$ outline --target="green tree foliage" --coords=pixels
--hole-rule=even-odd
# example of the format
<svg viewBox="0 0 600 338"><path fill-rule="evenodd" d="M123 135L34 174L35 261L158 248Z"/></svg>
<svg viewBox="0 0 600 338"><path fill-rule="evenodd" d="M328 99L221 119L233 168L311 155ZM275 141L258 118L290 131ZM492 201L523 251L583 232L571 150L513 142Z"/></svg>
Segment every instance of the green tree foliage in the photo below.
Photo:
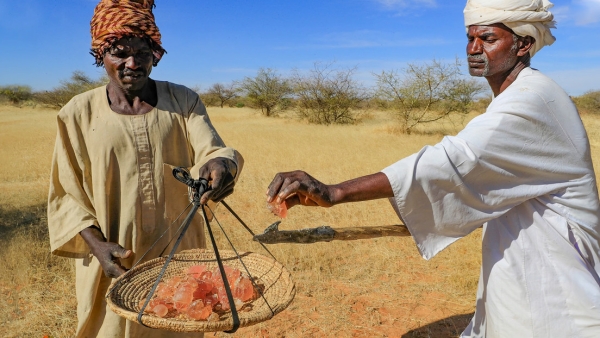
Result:
<svg viewBox="0 0 600 338"><path fill-rule="evenodd" d="M10 85L6 86L0 86L0 97L8 101L12 104L16 105L24 101L30 100L32 97L32 92L31 87L24 85Z"/></svg>
<svg viewBox="0 0 600 338"><path fill-rule="evenodd" d="M279 110L283 110L282 103L284 99L290 96L292 92L290 81L284 78L275 71L269 68L265 69L262 67L254 78L247 77L240 83L239 88L256 108L260 108L262 113L266 116L271 116L276 114Z"/></svg>
<svg viewBox="0 0 600 338"><path fill-rule="evenodd" d="M80 71L74 71L69 80L65 80L61 81L61 85L49 91L36 93L35 98L39 103L60 109L74 97L74 96L95 88L105 85L109 82L108 76L104 75L96 80L89 77Z"/></svg>
<svg viewBox="0 0 600 338"><path fill-rule="evenodd" d="M299 115L312 123L321 124L353 124L356 120L356 111L359 107L361 103L367 99L366 91L352 78L356 68L348 69L333 69L332 64L324 65L315 62L314 68L307 75L301 75L296 73L293 79L297 110Z"/></svg>
<svg viewBox="0 0 600 338"><path fill-rule="evenodd" d="M218 83L214 84L202 95L203 101L206 100L205 104L210 105L219 105L222 109L227 102L232 102L232 100L238 97L238 92L241 90L236 86L235 82L228 84L224 84Z"/></svg>
<svg viewBox="0 0 600 338"><path fill-rule="evenodd" d="M600 90L595 91L590 91L578 97L574 97L573 100L580 112L600 114Z"/></svg>
<svg viewBox="0 0 600 338"><path fill-rule="evenodd" d="M398 118L405 133L410 134L415 126L447 118L452 114L465 114L469 112L469 107L476 95L484 90L484 86L475 80L463 78L460 69L460 64L458 60L454 63L444 63L435 60L425 64L410 64L401 73L397 71L384 71L380 74L376 74L377 86L377 95L384 106L390 108L394 115Z"/></svg>

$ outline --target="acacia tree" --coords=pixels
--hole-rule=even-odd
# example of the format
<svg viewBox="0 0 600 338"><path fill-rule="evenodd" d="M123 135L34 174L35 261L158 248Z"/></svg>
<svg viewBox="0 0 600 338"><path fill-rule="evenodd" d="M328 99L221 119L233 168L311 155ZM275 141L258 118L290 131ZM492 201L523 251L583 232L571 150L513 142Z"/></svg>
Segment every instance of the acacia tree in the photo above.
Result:
<svg viewBox="0 0 600 338"><path fill-rule="evenodd" d="M276 71L269 68L265 69L261 67L255 77L251 78L247 77L240 83L239 88L245 93L247 97L256 107L260 108L262 113L266 116L271 116L277 114L277 108L281 108L282 104L285 100L292 92L289 80L282 77Z"/></svg>
<svg viewBox="0 0 600 338"><path fill-rule="evenodd" d="M415 64L409 64L402 74L397 71L384 71L380 74L375 74L377 82L377 96L386 105L391 108L394 115L400 120L403 132L410 134L413 128L420 124L433 122L446 118L455 113L466 114L475 96L484 90L484 85L472 79L466 79L462 77L459 59L452 63L444 63L434 60L432 62L421 65Z"/></svg>
<svg viewBox="0 0 600 338"><path fill-rule="evenodd" d="M314 68L306 75L301 75L297 71L293 78L294 88L294 93L297 100L298 114L312 123L323 124L350 124L356 121L355 111L359 106L367 97L364 89L352 78L356 68L348 69L333 69L331 64L323 65L315 63Z"/></svg>
<svg viewBox="0 0 600 338"><path fill-rule="evenodd" d="M222 109L225 103L237 97L239 90L234 81L233 83L227 84L215 83L206 91L205 95L210 96Z"/></svg>

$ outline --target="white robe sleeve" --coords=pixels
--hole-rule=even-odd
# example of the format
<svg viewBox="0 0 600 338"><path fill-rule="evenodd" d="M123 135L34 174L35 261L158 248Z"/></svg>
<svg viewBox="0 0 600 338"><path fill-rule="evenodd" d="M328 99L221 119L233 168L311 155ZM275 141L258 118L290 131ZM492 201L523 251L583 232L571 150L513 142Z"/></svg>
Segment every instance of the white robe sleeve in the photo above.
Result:
<svg viewBox="0 0 600 338"><path fill-rule="evenodd" d="M394 192L394 198L390 199L394 208L411 232L423 257L429 259L458 239L468 234L489 220L500 217L513 207L527 200L564 189L570 179L577 177L578 168L569 167L569 157L580 151L569 140L568 131L561 130L544 107L544 99L533 100L530 92L525 99L513 96L495 99L486 113L476 118L456 137L445 137L438 145L425 147L421 151L386 168L382 172L388 176Z"/></svg>

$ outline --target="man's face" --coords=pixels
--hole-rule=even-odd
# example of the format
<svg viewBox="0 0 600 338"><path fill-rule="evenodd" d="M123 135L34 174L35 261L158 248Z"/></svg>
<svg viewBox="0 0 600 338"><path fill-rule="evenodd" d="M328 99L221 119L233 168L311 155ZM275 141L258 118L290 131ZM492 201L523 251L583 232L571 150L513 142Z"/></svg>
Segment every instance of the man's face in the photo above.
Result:
<svg viewBox="0 0 600 338"><path fill-rule="evenodd" d="M486 77L493 76L497 74L506 73L510 72L516 64L518 60L518 43L513 32L503 24L494 24L492 25L479 26L475 25L469 27L467 35L468 39L467 49L469 72L471 76Z"/></svg>
<svg viewBox="0 0 600 338"><path fill-rule="evenodd" d="M125 90L139 90L144 87L152 70L153 58L153 53L147 42L143 39L136 37L124 37L114 43L112 47L108 49L103 59L106 72L112 83Z"/></svg>

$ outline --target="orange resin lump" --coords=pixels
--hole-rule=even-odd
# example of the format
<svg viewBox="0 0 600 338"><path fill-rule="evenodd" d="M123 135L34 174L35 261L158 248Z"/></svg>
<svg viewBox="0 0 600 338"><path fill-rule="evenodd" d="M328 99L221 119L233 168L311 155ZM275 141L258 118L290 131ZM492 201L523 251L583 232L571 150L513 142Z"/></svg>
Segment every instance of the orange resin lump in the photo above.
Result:
<svg viewBox="0 0 600 338"><path fill-rule="evenodd" d="M183 276L174 276L159 283L157 290L145 311L162 318L169 317L181 317L193 320L213 320L218 319L218 314L231 309L223 281L218 266L211 270L204 265L193 265L188 268ZM236 309L241 310L246 303L253 301L258 295L251 280L242 274L240 270L224 265L225 275L233 296ZM139 305L141 309L146 299L140 301Z"/></svg>
<svg viewBox="0 0 600 338"><path fill-rule="evenodd" d="M281 218L286 218L287 214L287 206L285 202L285 201L280 204L279 204L274 201L270 203L267 203L267 207L272 213Z"/></svg>

